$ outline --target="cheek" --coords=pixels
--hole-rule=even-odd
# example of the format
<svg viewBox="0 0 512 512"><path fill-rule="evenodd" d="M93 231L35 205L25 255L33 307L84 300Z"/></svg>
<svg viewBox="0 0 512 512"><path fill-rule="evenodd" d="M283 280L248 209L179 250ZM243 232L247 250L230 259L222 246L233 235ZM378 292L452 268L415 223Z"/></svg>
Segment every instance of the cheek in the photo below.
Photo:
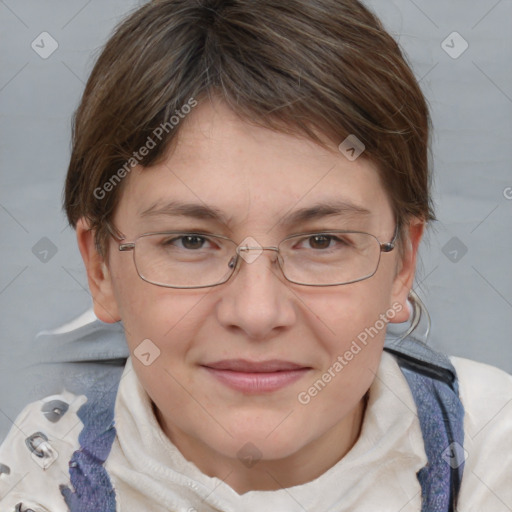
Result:
<svg viewBox="0 0 512 512"><path fill-rule="evenodd" d="M117 291L119 298L121 315L125 329L125 333L132 360L133 366L142 385L148 394L160 409L171 415L176 411L182 411L190 407L190 396L186 390L194 389L194 376L190 361L198 331L205 320L206 313L203 308L204 293L189 294L155 286L143 281L137 276L137 281L124 280L118 287Z"/></svg>
<svg viewBox="0 0 512 512"><path fill-rule="evenodd" d="M330 293L326 293L314 301L310 302L312 311L319 311L316 320L318 326L324 325L324 331L329 334L324 338L329 346L329 353L335 349L338 354L348 348L352 340L358 339L364 343L366 334L370 330L373 334L371 338L381 338L377 334L384 336L386 328L386 314L391 308L390 300L392 279L387 275L379 276L377 274L370 279L351 284Z"/></svg>
<svg viewBox="0 0 512 512"><path fill-rule="evenodd" d="M314 306L310 303L312 308L322 311L321 318L316 321L317 339L321 340L324 356L321 365L309 381L305 383L297 398L312 422L319 428L326 424L333 425L351 411L367 391L374 379L381 359L387 323L386 312L390 309L389 302L390 289L389 284L377 279L352 284L332 295L323 295L321 300Z"/></svg>
<svg viewBox="0 0 512 512"><path fill-rule="evenodd" d="M369 386L377 369L383 347L389 315L394 313L389 302L391 293L391 283L388 275L376 276L371 279L349 285L345 288L330 295L325 293L314 306L311 301L311 310L322 311L315 320L317 339L321 339L325 356L322 361L322 377L329 382L329 388L342 387L346 391L358 393L357 389ZM331 381L338 384L330 385Z"/></svg>
<svg viewBox="0 0 512 512"><path fill-rule="evenodd" d="M176 361L176 355L185 353L191 340L195 338L195 332L204 320L205 313L202 307L205 292L177 290L155 286L144 281L127 266L119 267L119 271L114 275L114 292L125 330L126 337L130 351L133 355L137 356L137 347L145 340L149 339L161 351L161 361L168 356L172 360Z"/></svg>

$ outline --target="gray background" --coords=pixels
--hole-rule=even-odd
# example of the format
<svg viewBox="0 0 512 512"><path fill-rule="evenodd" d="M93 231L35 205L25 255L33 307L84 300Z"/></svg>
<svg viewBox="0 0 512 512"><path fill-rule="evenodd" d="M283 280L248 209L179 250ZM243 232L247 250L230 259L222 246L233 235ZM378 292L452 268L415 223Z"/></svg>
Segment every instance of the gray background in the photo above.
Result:
<svg viewBox="0 0 512 512"><path fill-rule="evenodd" d="M431 106L434 128L433 145L435 181L434 194L439 221L432 226L423 244L415 288L428 307L432 318L431 345L448 353L485 362L512 372L512 175L512 31L512 0L458 1L434 0L367 0L403 47ZM27 401L40 398L26 363L34 352L36 333L68 321L92 305L85 274L74 236L61 211L61 194L70 151L70 120L96 56L114 26L128 11L144 2L114 0L64 1L0 0L1 51L0 56L0 220L1 224L0 311L1 324L0 363L0 440ZM44 60L30 45L43 32L47 32L59 43L56 51ZM463 48L464 40L449 35L456 30L469 45L465 52L453 59ZM42 261L41 249L50 250Z"/></svg>

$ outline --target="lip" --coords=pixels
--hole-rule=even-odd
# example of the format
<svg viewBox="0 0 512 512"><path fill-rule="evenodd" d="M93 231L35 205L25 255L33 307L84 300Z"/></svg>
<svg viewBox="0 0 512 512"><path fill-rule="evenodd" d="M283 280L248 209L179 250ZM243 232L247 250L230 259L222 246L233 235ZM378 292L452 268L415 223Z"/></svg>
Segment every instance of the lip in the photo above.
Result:
<svg viewBox="0 0 512 512"><path fill-rule="evenodd" d="M202 365L210 374L220 382L225 385L240 392L251 394L258 393L266 393L278 390L291 384L304 376L311 368L288 361L276 360L270 360L258 362L241 359L230 359Z"/></svg>

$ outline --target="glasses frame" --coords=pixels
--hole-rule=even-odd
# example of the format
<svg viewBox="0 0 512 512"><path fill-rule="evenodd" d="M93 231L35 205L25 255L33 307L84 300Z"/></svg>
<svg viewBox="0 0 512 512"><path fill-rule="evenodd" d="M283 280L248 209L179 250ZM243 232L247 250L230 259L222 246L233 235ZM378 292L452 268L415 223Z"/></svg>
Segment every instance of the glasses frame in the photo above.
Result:
<svg viewBox="0 0 512 512"><path fill-rule="evenodd" d="M240 267L240 261L245 259L239 255L242 251L247 252L251 250L269 250L274 251L279 255L277 259L281 273L286 280L291 283L303 286L319 287L338 286L359 282L371 278L377 271L379 266L382 253L389 253L395 248L399 232L399 224L396 222L395 232L391 241L383 243L374 235L366 232L349 230L326 230L301 233L288 236L279 242L278 246L272 246L264 247L260 246L254 247L240 245L230 238L223 235L200 233L202 232L191 232L179 230L147 232L139 235L131 242L124 242L128 238L107 221L106 226L109 233L119 244L118 249L121 252L133 251L133 262L138 275L144 281L153 285L166 288L181 289L188 289L207 288L221 285L230 280ZM220 238L232 242L236 247L236 254L234 263L232 259L227 265L232 267L231 273L222 281L214 284L194 286L179 286L156 283L145 278L138 268L135 256L135 249L137 240L143 237L157 234L185 234ZM328 284L309 284L296 281L288 278L285 274L282 262L282 258L279 247L284 242L292 238L320 234L334 234L337 233L357 233L370 236L376 240L380 247L379 256L375 269L370 275L347 282Z"/></svg>

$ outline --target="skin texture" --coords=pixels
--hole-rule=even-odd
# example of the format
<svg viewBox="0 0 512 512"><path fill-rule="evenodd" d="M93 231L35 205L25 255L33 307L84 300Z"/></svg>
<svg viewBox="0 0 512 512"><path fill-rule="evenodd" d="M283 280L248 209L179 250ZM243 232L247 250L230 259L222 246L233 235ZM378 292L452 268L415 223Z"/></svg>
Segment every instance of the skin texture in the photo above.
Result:
<svg viewBox="0 0 512 512"><path fill-rule="evenodd" d="M250 264L243 261L237 273L226 283L216 287L188 290L165 288L146 283L137 274L131 254L117 251L117 241L111 240L109 261L105 263L95 250L92 233L83 219L77 225L77 239L86 267L96 315L104 322L123 321L131 353L147 337L162 351L159 357L148 367L132 356L135 372L154 404L161 428L188 460L196 464L205 474L221 478L240 494L253 490L270 490L302 484L318 477L343 457L357 441L364 415L364 397L380 364L385 332L383 328L308 404L301 404L297 397L325 373L361 333L395 304L403 308L391 321L402 322L408 319L406 299L413 281L417 249L425 225L418 219L410 222L403 261L396 250L383 254L375 276L354 284L329 287L303 287L284 280L273 252L266 251ZM393 239L395 224L390 204L374 165L362 157L350 162L334 147L330 152L304 138L278 133L243 122L220 101L201 103L186 117L176 145L164 162L147 169L136 168L127 178L113 223L131 242L137 235L151 231L202 229L228 236L240 244L249 235L263 246L276 246L285 236L310 230L349 229L368 231L384 243ZM303 377L288 386L269 393L248 395L219 384L201 365L229 358L241 358L256 361L280 359L310 367ZM343 198L372 211L370 216L326 217L285 229L279 221L288 212L321 201ZM140 218L138 213L158 202L172 199L210 205L225 212L227 224L204 220L159 216ZM246 443L256 446L260 461L248 468L236 454L242 449L251 452Z"/></svg>

